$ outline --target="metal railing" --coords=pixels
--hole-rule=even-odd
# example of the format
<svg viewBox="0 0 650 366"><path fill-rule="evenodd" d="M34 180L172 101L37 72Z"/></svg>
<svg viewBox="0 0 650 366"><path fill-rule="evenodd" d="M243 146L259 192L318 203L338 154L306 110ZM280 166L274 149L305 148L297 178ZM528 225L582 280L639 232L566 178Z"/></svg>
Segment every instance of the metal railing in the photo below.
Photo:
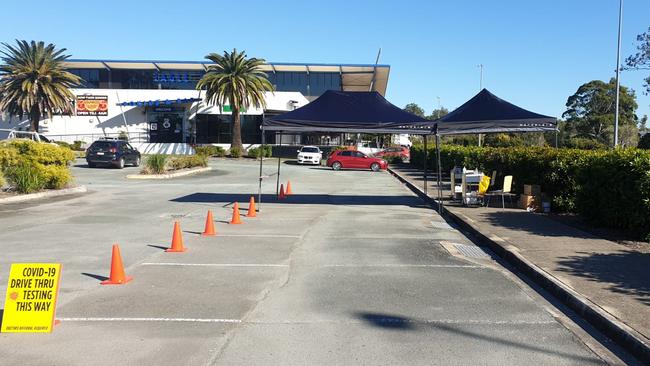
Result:
<svg viewBox="0 0 650 366"><path fill-rule="evenodd" d="M82 141L86 144L90 144L98 139L107 137L114 138L120 138L126 136L131 143L145 143L149 142L149 133L140 131L141 132L117 133L102 133L80 134L61 134L57 135L53 134L43 134L52 141L61 141L72 144L75 141Z"/></svg>

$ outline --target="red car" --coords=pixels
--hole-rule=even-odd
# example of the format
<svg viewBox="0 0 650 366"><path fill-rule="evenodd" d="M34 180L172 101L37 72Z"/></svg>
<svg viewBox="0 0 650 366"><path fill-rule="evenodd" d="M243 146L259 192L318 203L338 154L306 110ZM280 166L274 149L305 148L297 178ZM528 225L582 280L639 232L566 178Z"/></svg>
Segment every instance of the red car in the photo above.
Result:
<svg viewBox="0 0 650 366"><path fill-rule="evenodd" d="M395 156L400 157L403 162L408 162L410 159L410 152L409 148L405 147L391 147L378 152L373 155L380 158L391 157Z"/></svg>
<svg viewBox="0 0 650 366"><path fill-rule="evenodd" d="M380 158L370 157L361 152L352 150L339 150L331 153L327 161L327 166L331 167L335 170L339 170L343 168L360 169L370 169L373 171L378 171L381 169L386 170L388 165L386 161Z"/></svg>

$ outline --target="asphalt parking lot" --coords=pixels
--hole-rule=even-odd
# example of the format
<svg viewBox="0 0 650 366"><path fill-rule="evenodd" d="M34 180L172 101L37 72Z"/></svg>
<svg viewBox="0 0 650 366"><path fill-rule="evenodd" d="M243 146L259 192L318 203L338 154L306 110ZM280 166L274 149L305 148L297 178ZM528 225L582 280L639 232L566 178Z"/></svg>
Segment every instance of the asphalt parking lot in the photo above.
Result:
<svg viewBox="0 0 650 366"><path fill-rule="evenodd" d="M258 165L253 161L214 160L210 173L164 181L127 180L123 177L138 169L89 169L81 162L72 169L78 183L86 185L90 193L43 202L1 205L0 257L0 292L5 293L9 265L13 262L60 262L64 266L56 317L63 320L51 334L0 334L0 354L13 364L72 365L160 364L169 365L332 365L530 364L565 365L603 363L573 333L557 321L546 305L506 274L494 261L451 255L441 243L473 244L386 172L343 171L283 164L282 181L291 180L294 195L283 201L274 200L275 178L264 182L264 201L257 218L243 218L244 225L228 225L234 199L239 201L244 214L251 194L257 192ZM100 286L98 282L108 276L111 244L119 242L127 273L135 279L124 286ZM166 253L161 249L169 247L174 219L181 221L187 253ZM200 237L208 208L214 211L217 237ZM271 160L264 171L274 173L275 163Z"/></svg>

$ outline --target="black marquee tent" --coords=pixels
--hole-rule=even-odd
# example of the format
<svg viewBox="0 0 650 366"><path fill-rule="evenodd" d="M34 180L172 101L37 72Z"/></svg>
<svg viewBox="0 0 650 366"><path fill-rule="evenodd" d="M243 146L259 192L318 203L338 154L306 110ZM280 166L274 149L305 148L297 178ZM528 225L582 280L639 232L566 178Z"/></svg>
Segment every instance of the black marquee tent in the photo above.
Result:
<svg viewBox="0 0 650 366"><path fill-rule="evenodd" d="M437 120L438 126L438 135L471 134L515 132L532 132L557 131L557 122L556 118L535 113L524 109L499 98L484 88L467 102L445 116Z"/></svg>
<svg viewBox="0 0 650 366"><path fill-rule="evenodd" d="M330 132L406 134L431 134L435 123L426 119L407 112L389 102L380 94L376 92L360 92L338 91L329 90L312 102L298 109L267 119L263 121L262 128L267 131L300 132Z"/></svg>

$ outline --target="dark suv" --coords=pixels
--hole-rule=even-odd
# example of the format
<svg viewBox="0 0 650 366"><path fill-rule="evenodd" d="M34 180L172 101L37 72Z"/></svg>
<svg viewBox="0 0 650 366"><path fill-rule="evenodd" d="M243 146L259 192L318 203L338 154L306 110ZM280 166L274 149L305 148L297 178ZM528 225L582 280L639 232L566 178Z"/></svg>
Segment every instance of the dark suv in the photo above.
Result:
<svg viewBox="0 0 650 366"><path fill-rule="evenodd" d="M130 164L136 167L140 165L141 158L141 154L126 141L104 139L93 142L86 151L86 159L88 166L92 168L98 165L111 165L122 170L126 164Z"/></svg>

